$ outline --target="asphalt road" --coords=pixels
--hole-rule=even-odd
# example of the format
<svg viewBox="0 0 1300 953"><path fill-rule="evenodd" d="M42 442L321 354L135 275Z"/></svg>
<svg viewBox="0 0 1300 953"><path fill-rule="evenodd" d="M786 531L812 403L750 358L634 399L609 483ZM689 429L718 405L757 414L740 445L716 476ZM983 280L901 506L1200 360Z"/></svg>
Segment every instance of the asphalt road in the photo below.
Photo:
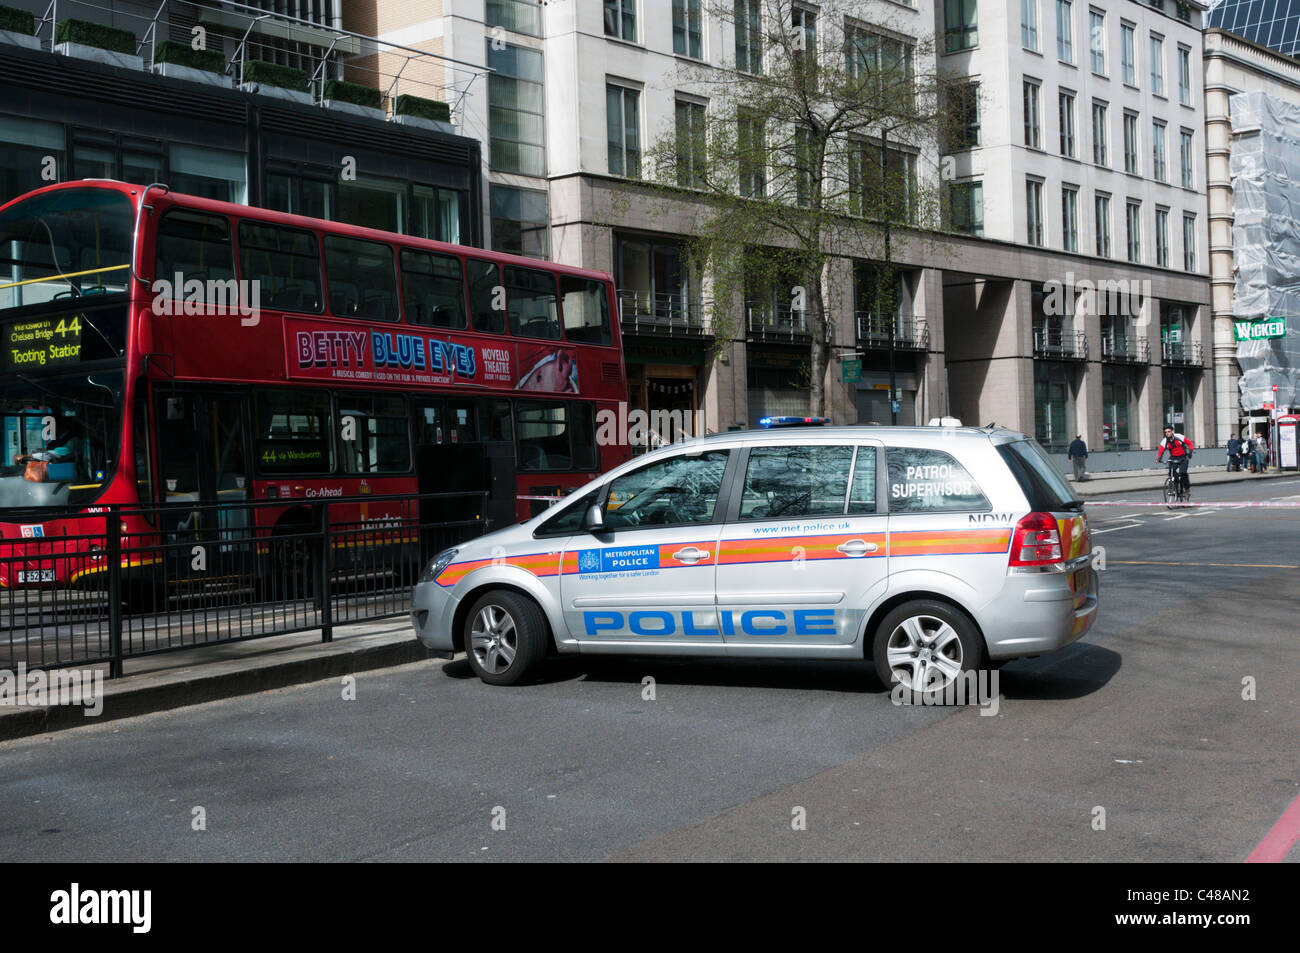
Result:
<svg viewBox="0 0 1300 953"><path fill-rule="evenodd" d="M1300 509L1100 507L1089 503L1095 541L1105 549L1101 619L1086 639L1055 655L1012 663L1000 672L999 711L895 707L866 664L567 660L551 663L541 683L513 689L489 688L471 677L464 661L418 664L361 675L353 702L331 681L0 744L0 860L851 860L997 860L1240 861L1252 852L1300 793L1300 656L1295 645L1300 598ZM1198 490L1197 502L1300 498L1300 478ZM655 678L655 701L642 698L645 676ZM206 830L193 830L194 808L203 808ZM1243 679L1254 679L1255 700L1243 700ZM1155 490L1124 496L1155 501ZM791 829L801 809L807 829Z"/></svg>

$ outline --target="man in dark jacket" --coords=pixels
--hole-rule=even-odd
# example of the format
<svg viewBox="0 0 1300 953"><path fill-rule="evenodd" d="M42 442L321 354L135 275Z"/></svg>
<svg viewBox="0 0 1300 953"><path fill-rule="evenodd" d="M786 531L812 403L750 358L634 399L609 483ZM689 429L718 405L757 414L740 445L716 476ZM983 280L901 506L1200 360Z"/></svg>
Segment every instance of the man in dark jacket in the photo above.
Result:
<svg viewBox="0 0 1300 953"><path fill-rule="evenodd" d="M1227 441L1227 455L1228 461L1227 468L1229 472L1235 471L1240 469L1240 442L1237 437L1233 436Z"/></svg>
<svg viewBox="0 0 1300 953"><path fill-rule="evenodd" d="M1076 434L1076 437L1069 446L1067 457L1073 464L1074 477L1076 481L1086 480L1085 465L1088 454L1087 448L1081 434Z"/></svg>

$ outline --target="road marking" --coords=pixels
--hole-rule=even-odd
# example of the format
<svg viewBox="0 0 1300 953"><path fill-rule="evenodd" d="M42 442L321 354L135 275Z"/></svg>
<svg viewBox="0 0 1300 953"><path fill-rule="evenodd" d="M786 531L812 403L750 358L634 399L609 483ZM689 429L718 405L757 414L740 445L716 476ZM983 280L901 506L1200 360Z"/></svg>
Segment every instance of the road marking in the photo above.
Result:
<svg viewBox="0 0 1300 953"><path fill-rule="evenodd" d="M1193 514L1189 513L1183 513L1177 515L1163 518L1163 521L1179 520L1185 518Z"/></svg>
<svg viewBox="0 0 1300 953"><path fill-rule="evenodd" d="M1259 843L1246 860L1247 863L1275 863L1282 862L1300 837L1300 797L1296 797L1268 833Z"/></svg>
<svg viewBox="0 0 1300 953"><path fill-rule="evenodd" d="M1105 529L1094 530L1091 535L1099 535L1116 531L1133 528L1144 525L1141 520L1132 519L1129 525L1113 527Z"/></svg>
<svg viewBox="0 0 1300 953"><path fill-rule="evenodd" d="M1292 564L1236 564L1214 563L1167 561L1132 561L1110 560L1111 563L1122 565L1148 565L1225 568L1254 568L1287 569L1300 569L1300 565Z"/></svg>

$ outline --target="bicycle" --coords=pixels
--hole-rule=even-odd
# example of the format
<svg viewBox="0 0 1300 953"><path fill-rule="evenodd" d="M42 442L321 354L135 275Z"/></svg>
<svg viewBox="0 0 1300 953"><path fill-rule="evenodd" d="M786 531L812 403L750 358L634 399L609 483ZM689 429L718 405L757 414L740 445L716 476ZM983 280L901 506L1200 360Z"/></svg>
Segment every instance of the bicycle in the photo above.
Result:
<svg viewBox="0 0 1300 953"><path fill-rule="evenodd" d="M1187 502L1187 494L1178 471L1177 459L1171 458L1168 463L1168 475L1163 488L1164 502L1172 509L1177 508Z"/></svg>

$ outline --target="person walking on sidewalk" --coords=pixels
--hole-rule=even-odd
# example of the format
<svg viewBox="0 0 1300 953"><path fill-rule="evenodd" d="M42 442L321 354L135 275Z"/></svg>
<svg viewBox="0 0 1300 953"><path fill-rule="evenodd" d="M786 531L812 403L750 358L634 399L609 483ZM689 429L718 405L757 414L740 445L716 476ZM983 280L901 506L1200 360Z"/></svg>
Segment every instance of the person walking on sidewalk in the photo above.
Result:
<svg viewBox="0 0 1300 953"><path fill-rule="evenodd" d="M1227 452L1227 471L1232 472L1240 469L1240 442L1237 437L1233 436L1228 440L1226 448Z"/></svg>
<svg viewBox="0 0 1300 953"><path fill-rule="evenodd" d="M1172 425L1166 425L1164 429L1164 437L1159 446L1157 454L1157 463L1161 462L1164 453L1167 449L1171 457L1170 462L1182 484L1184 492L1185 499L1190 500L1190 482L1188 472L1188 465L1194 449L1192 442L1181 433L1176 433Z"/></svg>
<svg viewBox="0 0 1300 953"><path fill-rule="evenodd" d="M1262 474L1266 472L1269 464L1269 447L1266 435L1261 432L1258 436L1255 442L1255 450L1256 460L1258 467L1258 472Z"/></svg>
<svg viewBox="0 0 1300 953"><path fill-rule="evenodd" d="M1242 464L1243 470L1249 468L1250 472L1256 472L1256 463L1254 455L1254 445L1248 434L1242 439L1241 452Z"/></svg>
<svg viewBox="0 0 1300 953"><path fill-rule="evenodd" d="M1077 434L1068 449L1067 459L1073 463L1074 480L1081 481L1086 479L1085 465L1088 454L1087 446L1083 439L1081 434Z"/></svg>

